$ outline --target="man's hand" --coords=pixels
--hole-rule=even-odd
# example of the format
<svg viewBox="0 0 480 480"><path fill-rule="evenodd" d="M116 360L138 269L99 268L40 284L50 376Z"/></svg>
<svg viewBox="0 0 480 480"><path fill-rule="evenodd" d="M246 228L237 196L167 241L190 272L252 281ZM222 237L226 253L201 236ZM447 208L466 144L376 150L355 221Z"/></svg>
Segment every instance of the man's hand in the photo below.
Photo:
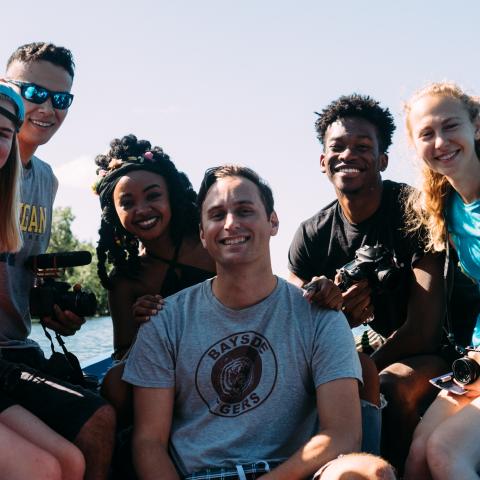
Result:
<svg viewBox="0 0 480 480"><path fill-rule="evenodd" d="M352 329L364 323L370 321L373 315L374 309L371 303L371 290L368 284L368 281L364 279L348 288L349 289L342 293L343 297L343 306L342 310L346 316ZM338 274L335 279L336 284L341 283Z"/></svg>
<svg viewBox="0 0 480 480"><path fill-rule="evenodd" d="M146 295L139 297L133 305L132 308L134 320L137 326L150 320L151 316L157 314L159 310L163 308L164 301L161 295Z"/></svg>
<svg viewBox="0 0 480 480"><path fill-rule="evenodd" d="M336 310L340 310L343 304L343 299L341 291L337 285L332 281L324 276L314 277L309 283L303 286L304 290L304 297L311 303L313 302L322 307Z"/></svg>
<svg viewBox="0 0 480 480"><path fill-rule="evenodd" d="M62 311L58 305L54 305L54 317L43 317L42 322L44 326L54 331L63 336L70 336L75 334L85 322L85 318L77 316L76 314L68 310Z"/></svg>

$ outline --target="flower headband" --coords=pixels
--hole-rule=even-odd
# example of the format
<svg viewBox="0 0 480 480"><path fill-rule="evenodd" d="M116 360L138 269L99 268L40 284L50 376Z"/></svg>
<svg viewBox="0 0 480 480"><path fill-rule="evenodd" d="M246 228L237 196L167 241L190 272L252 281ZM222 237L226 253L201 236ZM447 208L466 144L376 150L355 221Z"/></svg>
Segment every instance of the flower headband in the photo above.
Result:
<svg viewBox="0 0 480 480"><path fill-rule="evenodd" d="M113 173L117 171L121 168L125 166L132 165L141 165L147 163L154 163L154 153L151 151L147 151L139 156L129 156L124 160L117 158L112 158L109 163L106 169L102 167L99 167L96 172L97 173L97 177L95 181L92 185L92 190L96 195L100 195L101 187L105 180L111 178Z"/></svg>

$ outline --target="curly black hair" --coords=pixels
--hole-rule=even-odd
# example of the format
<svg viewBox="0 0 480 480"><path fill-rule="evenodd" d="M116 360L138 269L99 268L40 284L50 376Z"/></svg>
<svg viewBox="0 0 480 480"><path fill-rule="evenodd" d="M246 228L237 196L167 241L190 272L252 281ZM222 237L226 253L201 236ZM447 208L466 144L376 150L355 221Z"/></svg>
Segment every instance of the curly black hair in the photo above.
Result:
<svg viewBox="0 0 480 480"><path fill-rule="evenodd" d="M377 128L379 145L381 152L386 153L392 141L392 137L395 127L393 117L388 108L383 109L378 102L369 96L356 94L342 96L328 105L321 113L315 112L318 116L314 126L317 133L317 137L323 145L326 131L330 125L340 119L351 117L357 117L367 120Z"/></svg>
<svg viewBox="0 0 480 480"><path fill-rule="evenodd" d="M55 45L51 43L41 42L35 42L20 46L12 53L7 62L7 69L15 60L27 64L42 60L47 61L66 70L73 79L74 75L75 65L71 51L64 47Z"/></svg>
<svg viewBox="0 0 480 480"><path fill-rule="evenodd" d="M178 247L185 236L198 234L199 215L196 206L197 195L186 175L178 170L168 156L161 148L156 146L152 148L150 143L146 140L139 140L131 134L119 139L112 140L109 152L105 155L98 155L95 159L99 180L94 187L99 196L102 209L102 217L97 248L98 266L98 274L103 286L109 290L112 286L107 271L106 262L110 263L119 271L133 273L139 270L139 243L136 237L123 228L117 215L113 200L113 193L116 185L120 178L132 171L139 170L146 170L161 175L164 179L168 187L171 216L169 231L174 245Z"/></svg>

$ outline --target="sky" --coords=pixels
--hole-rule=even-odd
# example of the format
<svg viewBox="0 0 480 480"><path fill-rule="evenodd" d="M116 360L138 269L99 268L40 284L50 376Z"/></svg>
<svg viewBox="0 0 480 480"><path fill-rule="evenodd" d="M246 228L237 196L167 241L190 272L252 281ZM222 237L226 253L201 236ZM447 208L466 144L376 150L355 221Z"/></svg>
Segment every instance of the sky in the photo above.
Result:
<svg viewBox="0 0 480 480"><path fill-rule="evenodd" d="M339 96L355 92L370 95L392 110L397 125L384 178L416 184L415 158L406 141L402 104L415 90L431 81L454 80L471 93L480 94L480 67L476 56L480 3L476 0L405 0L397 2L387 0L285 1L281 0L193 1L138 0L131 2L104 0L75 2L22 0L3 4L0 61L4 64L17 46L34 41L49 41L72 49L77 67L72 93L76 96L63 126L47 145L38 148L37 155L51 164L60 182L55 206L70 206L76 218L72 228L78 239L96 242L100 218L99 204L90 187L95 178L94 156L105 152L111 139L132 133L162 147L180 169L186 172L197 190L206 168L226 163L240 163L255 169L273 188L281 230L271 243L274 272L287 276L287 249L299 224L335 198L333 188L319 168L320 145L314 133L315 113Z"/></svg>

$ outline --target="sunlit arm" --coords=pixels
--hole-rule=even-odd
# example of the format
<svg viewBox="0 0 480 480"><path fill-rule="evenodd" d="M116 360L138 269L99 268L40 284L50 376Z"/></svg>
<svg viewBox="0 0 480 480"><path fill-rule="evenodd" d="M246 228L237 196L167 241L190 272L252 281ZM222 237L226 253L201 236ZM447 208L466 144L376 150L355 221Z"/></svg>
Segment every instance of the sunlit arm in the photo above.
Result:
<svg viewBox="0 0 480 480"><path fill-rule="evenodd" d="M317 388L317 406L321 430L313 437L291 457L281 465L262 477L265 480L292 480L309 478L322 466L329 461L336 458L341 454L359 451L361 443L361 414L357 380L348 378L335 380L322 385Z"/></svg>

